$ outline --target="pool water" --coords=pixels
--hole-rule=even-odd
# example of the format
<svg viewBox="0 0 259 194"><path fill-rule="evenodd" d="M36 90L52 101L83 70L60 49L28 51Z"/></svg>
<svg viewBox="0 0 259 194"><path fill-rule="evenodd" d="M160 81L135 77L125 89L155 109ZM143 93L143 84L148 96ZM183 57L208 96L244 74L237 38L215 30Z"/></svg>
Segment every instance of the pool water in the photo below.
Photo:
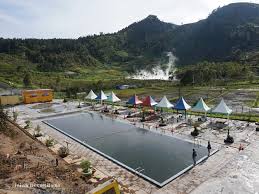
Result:
<svg viewBox="0 0 259 194"><path fill-rule="evenodd" d="M188 169L192 167L193 162L192 157L192 150L194 147L193 143L192 143L172 137L153 132L146 129L138 128L133 125L119 121L94 113L82 113L44 121L43 122L74 139L118 164L139 175L157 185L161 187L163 186L181 174ZM203 146L195 147L197 154L197 161L205 159L207 155L207 148Z"/></svg>

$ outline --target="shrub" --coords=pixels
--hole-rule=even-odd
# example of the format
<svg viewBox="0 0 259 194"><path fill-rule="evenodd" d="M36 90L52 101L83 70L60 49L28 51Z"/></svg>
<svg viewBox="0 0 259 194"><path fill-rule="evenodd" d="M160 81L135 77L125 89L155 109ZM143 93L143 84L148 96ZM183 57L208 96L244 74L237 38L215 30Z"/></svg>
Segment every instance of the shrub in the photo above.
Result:
<svg viewBox="0 0 259 194"><path fill-rule="evenodd" d="M9 112L10 112L8 108L4 113L6 116L6 118L9 118ZM2 110L2 107L1 108Z"/></svg>
<svg viewBox="0 0 259 194"><path fill-rule="evenodd" d="M16 122L18 117L18 112L13 112L13 121Z"/></svg>
<svg viewBox="0 0 259 194"><path fill-rule="evenodd" d="M47 139L45 143L46 146L49 147L53 146L54 144L54 139Z"/></svg>
<svg viewBox="0 0 259 194"><path fill-rule="evenodd" d="M39 125L37 125L37 126L34 131L35 131L34 135L35 137L39 137L42 136L41 129Z"/></svg>
<svg viewBox="0 0 259 194"><path fill-rule="evenodd" d="M59 156L63 158L69 155L69 149L66 147L61 147L60 149L59 147L58 154Z"/></svg>
<svg viewBox="0 0 259 194"><path fill-rule="evenodd" d="M89 171L91 167L91 163L88 161L87 160L83 160L80 164L80 166L83 170L84 173L89 173Z"/></svg>
<svg viewBox="0 0 259 194"><path fill-rule="evenodd" d="M195 128L194 126L194 131L191 132L191 135L195 137L199 135L199 131L196 126Z"/></svg>
<svg viewBox="0 0 259 194"><path fill-rule="evenodd" d="M23 128L27 129L30 128L31 124L31 121L30 120L26 120L25 122L26 126Z"/></svg>

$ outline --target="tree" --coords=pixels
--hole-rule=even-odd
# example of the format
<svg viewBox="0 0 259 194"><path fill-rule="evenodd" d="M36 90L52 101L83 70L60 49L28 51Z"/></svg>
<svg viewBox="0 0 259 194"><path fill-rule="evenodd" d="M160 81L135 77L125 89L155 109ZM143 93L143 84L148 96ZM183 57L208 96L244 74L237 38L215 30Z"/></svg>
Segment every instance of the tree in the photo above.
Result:
<svg viewBox="0 0 259 194"><path fill-rule="evenodd" d="M104 85L103 81L101 80L99 80L96 85L97 85L98 90L102 90Z"/></svg>
<svg viewBox="0 0 259 194"><path fill-rule="evenodd" d="M60 91L61 79L61 77L59 75L56 79L56 90L59 91Z"/></svg>
<svg viewBox="0 0 259 194"><path fill-rule="evenodd" d="M6 113L4 111L2 106L0 104L0 130L1 132L5 132L8 128L8 124L7 123L8 117Z"/></svg>
<svg viewBox="0 0 259 194"><path fill-rule="evenodd" d="M249 73L248 75L248 79L251 84L254 82L255 78L255 77L253 73Z"/></svg>
<svg viewBox="0 0 259 194"><path fill-rule="evenodd" d="M31 86L32 84L31 76L28 72L24 77L23 82L25 87Z"/></svg>
<svg viewBox="0 0 259 194"><path fill-rule="evenodd" d="M86 97L85 92L80 92L82 93L77 93L77 99L79 103L78 106L78 108L81 108L81 102L82 100L83 102L85 95Z"/></svg>

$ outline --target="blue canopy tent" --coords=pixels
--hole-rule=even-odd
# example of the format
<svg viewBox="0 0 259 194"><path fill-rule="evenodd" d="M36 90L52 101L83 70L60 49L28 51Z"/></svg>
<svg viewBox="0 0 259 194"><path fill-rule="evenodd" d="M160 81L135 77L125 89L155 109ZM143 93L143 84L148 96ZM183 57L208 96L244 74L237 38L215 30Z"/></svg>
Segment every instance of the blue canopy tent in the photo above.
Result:
<svg viewBox="0 0 259 194"><path fill-rule="evenodd" d="M142 101L138 99L138 97L139 96L135 95L133 96L128 100L127 104L130 104L134 106L142 104Z"/></svg>
<svg viewBox="0 0 259 194"><path fill-rule="evenodd" d="M176 108L178 114L179 109L180 110L184 110L185 112L185 119L186 117L186 111L190 109L191 107L191 106L187 104L183 97L180 97L176 103L174 107L175 110Z"/></svg>
<svg viewBox="0 0 259 194"><path fill-rule="evenodd" d="M96 98L96 100L100 100L100 101L102 105L103 100L107 100L107 97L101 89L101 92L99 94Z"/></svg>

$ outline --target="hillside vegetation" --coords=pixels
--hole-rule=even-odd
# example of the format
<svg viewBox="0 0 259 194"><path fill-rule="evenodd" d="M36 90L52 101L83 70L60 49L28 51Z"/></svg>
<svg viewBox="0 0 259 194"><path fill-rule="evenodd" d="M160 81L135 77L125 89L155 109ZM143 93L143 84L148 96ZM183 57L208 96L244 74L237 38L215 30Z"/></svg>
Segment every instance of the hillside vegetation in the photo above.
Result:
<svg viewBox="0 0 259 194"><path fill-rule="evenodd" d="M117 80L124 78L130 73L138 71L140 69L149 69L158 64L165 63L166 59L166 52L170 51L174 53L178 59L177 64L179 69L177 77L185 79L189 84L190 78L186 79L191 72L197 72L200 64L207 64L208 67L214 67L213 63L220 64L220 68L212 68L213 72L209 72L208 75L213 74L215 79L219 79L224 76L227 79L247 79L248 77L257 76L259 72L258 64L259 54L259 5L250 3L235 3L215 10L210 14L208 18L195 23L180 26L160 21L156 16L152 15L121 30L116 33L110 34L104 34L82 37L74 39L0 39L0 80L14 81L17 85L21 84L25 73L30 73L36 85L48 85L49 81L53 85L57 85L53 80L62 78L70 80L104 81L112 79ZM244 69L243 74L238 76L223 69L228 67L230 63L236 64L236 68L229 68L235 71ZM184 66L189 64L188 72ZM198 79L195 83L199 83Z"/></svg>

